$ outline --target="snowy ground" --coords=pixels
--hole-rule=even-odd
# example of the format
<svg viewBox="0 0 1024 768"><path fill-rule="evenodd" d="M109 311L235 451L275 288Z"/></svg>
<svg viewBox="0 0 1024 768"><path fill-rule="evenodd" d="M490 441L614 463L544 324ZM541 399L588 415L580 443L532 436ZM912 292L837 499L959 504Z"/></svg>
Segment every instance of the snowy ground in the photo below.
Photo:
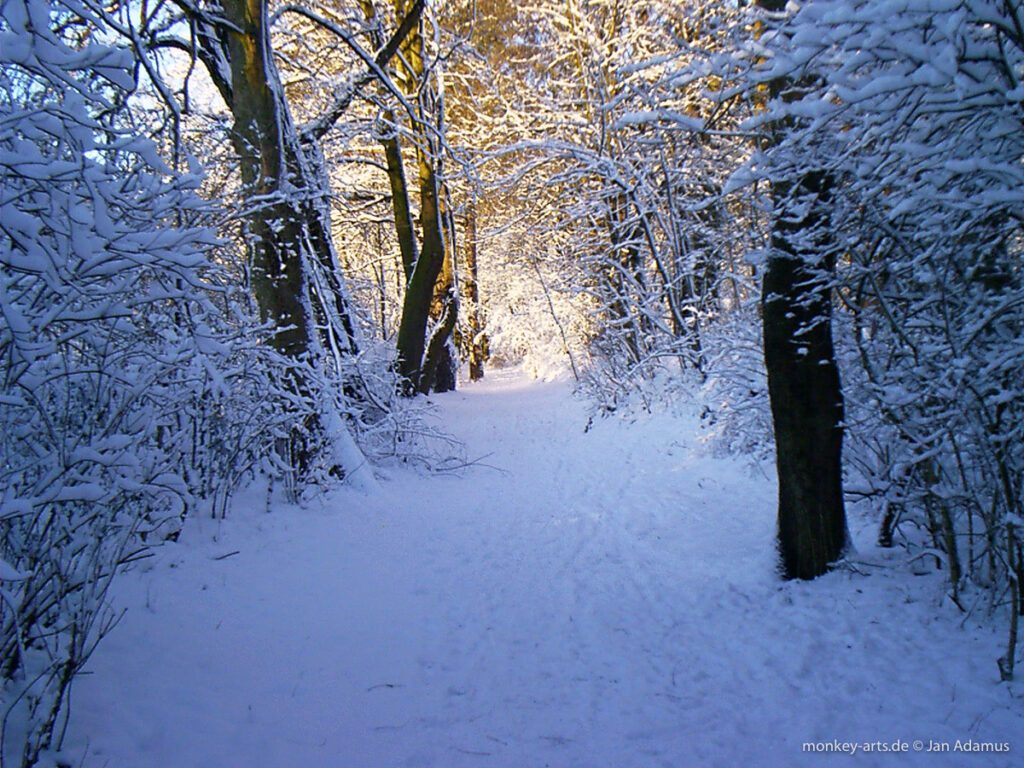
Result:
<svg viewBox="0 0 1024 768"><path fill-rule="evenodd" d="M585 433L586 413L563 385L534 383L502 374L437 399L440 419L485 463L452 477L393 470L377 498L344 489L306 509L281 508L267 515L260 501L238 502L228 521L194 520L178 545L165 548L145 567L123 577L115 596L128 615L100 647L74 692L74 716L66 745L91 768L388 768L392 767L625 768L709 766L1007 766L1024 764L1024 687L999 684L995 660L1006 641L980 617L966 620L943 596L941 577L866 566L808 583L782 584L773 575L774 490L769 479L744 464L703 457L686 419L602 420ZM910 753L807 754L803 742L904 742ZM914 753L914 740L949 744L968 741L1009 743L1010 754ZM858 535L861 559L879 559L867 527Z"/></svg>

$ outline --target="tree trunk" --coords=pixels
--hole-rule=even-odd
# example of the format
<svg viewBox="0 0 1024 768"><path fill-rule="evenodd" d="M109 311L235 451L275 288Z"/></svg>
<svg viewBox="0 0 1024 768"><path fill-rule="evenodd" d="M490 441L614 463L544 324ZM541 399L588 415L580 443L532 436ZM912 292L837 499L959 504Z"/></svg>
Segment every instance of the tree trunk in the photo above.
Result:
<svg viewBox="0 0 1024 768"><path fill-rule="evenodd" d="M484 377L484 364L486 360L486 339L482 332L478 275L477 209L475 200L471 200L468 207L466 223L465 276L465 293L467 304L466 322L467 336L465 347L468 351L469 377L471 381L478 381Z"/></svg>
<svg viewBox="0 0 1024 768"><path fill-rule="evenodd" d="M426 349L420 384L421 391L425 393L431 390L438 392L455 391L457 381L457 363L451 340L458 316L459 298L455 284L454 261L452 256L454 252L454 229L450 215L445 217L450 225L445 240L445 253L441 271L435 286L430 316L434 323Z"/></svg>
<svg viewBox="0 0 1024 768"><path fill-rule="evenodd" d="M393 133L382 140L385 154L389 183L392 195L392 203L397 237L401 254L403 270L406 283L410 280L419 255L408 191L397 127L394 123L396 117L393 110L389 114L393 129Z"/></svg>
<svg viewBox="0 0 1024 768"><path fill-rule="evenodd" d="M313 356L329 366L358 351L346 290L330 234L329 187L324 160L315 138L304 143L294 126L273 59L265 0L222 0L222 13L229 26L218 27L219 39L208 33L201 41L205 52L203 57L234 118L231 140L239 159L242 187L246 200L246 234L251 262L252 290L262 319L275 329L269 342L281 353L296 360ZM281 449L298 472L306 470L312 457L310 437L343 430L336 416L319 410L322 399L296 367L290 373L296 394L310 403L310 416ZM330 457L344 473L352 469L336 456Z"/></svg>
<svg viewBox="0 0 1024 768"><path fill-rule="evenodd" d="M250 201L247 218L254 294L263 319L278 328L271 342L284 354L297 358L311 351L313 343L337 354L351 354L358 351L346 293L330 234L329 189L324 160L314 140L303 145L295 128L272 57L265 0L223 0L223 15L234 29L224 32L221 42L231 77L213 77L235 119L231 139L239 158L243 188ZM218 70L211 54L204 58L212 72Z"/></svg>
<svg viewBox="0 0 1024 768"><path fill-rule="evenodd" d="M239 159L243 187L248 195L267 202L251 207L248 221L252 266L253 291L263 320L278 328L270 342L283 353L297 358L309 350L311 322L303 302L305 283L298 247L302 228L297 211L278 195L287 172L282 122L286 118L269 81L270 52L265 8L261 0L223 0L224 17L239 31L230 33L227 40L231 73L231 100L228 105L234 118L232 141Z"/></svg>
<svg viewBox="0 0 1024 768"><path fill-rule="evenodd" d="M778 481L778 542L784 576L809 580L823 574L842 554L848 542L842 483L843 397L831 332L832 313L830 279L835 265L830 216L832 178L822 170L786 171L769 183L774 206L770 253L764 275L761 300L764 352L775 438ZM789 78L778 78L768 83L768 97L786 102L798 99L805 87ZM792 119L770 124L764 139L769 147L778 145L780 137L797 125ZM757 5L775 14L785 10L786 0L757 0Z"/></svg>
<svg viewBox="0 0 1024 768"><path fill-rule="evenodd" d="M417 156L422 244L407 283L397 341L398 371L403 381L403 391L410 394L420 391L454 389L454 366L448 342L457 317L457 297L448 302L454 282L454 266L451 252L452 240L447 231L443 192L443 180L440 176L443 126L443 101L428 79L424 64L424 45L421 31L418 27L409 32L401 46L402 56L399 62L399 70L406 94L417 97L418 118L412 125ZM400 18L408 13L409 0L396 0L396 12ZM431 317L436 320L429 345L426 336ZM434 126L433 130L427 128L428 122Z"/></svg>
<svg viewBox="0 0 1024 768"><path fill-rule="evenodd" d="M420 383L420 391L425 394L433 388L436 392L454 391L455 387L455 376L454 365L449 342L457 317L457 298L453 287L448 290L443 300L441 313L427 346Z"/></svg>
<svg viewBox="0 0 1024 768"><path fill-rule="evenodd" d="M426 332L434 295L434 288L444 262L444 243L440 220L436 178L431 165L420 162L421 221L423 228L423 244L411 277L407 284L397 342L399 373L405 383L405 391L410 394L421 390L420 381L426 344Z"/></svg>
<svg viewBox="0 0 1024 768"><path fill-rule="evenodd" d="M827 240L829 179L824 173L809 173L799 182L796 201L791 197L792 185L782 181L771 184L776 207L771 240L772 250L764 277L762 299L764 352L775 437L778 480L778 540L784 574L789 578L812 579L822 574L840 557L848 541L841 475L843 399L831 334L831 301L829 279L834 263ZM798 219L786 209L794 202L808 206L804 218Z"/></svg>

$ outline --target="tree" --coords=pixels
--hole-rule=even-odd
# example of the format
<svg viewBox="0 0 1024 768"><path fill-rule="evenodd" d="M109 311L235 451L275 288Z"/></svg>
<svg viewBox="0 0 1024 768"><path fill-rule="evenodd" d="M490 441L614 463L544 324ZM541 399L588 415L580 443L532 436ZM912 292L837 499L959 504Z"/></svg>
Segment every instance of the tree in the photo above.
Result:
<svg viewBox="0 0 1024 768"><path fill-rule="evenodd" d="M178 14L140 21L150 40L149 49L177 48L200 60L234 118L230 138L239 159L253 290L262 318L277 329L271 342L284 354L297 360L308 360L340 377L348 359L359 351L345 278L341 273L331 228L331 188L320 140L343 115L359 91L374 79L394 88L384 70L421 15L425 0L411 2L393 37L372 54L361 47L355 35L329 19L296 5L285 9L345 42L366 69L336 91L329 105L303 127L296 126L275 62L268 5L265 0L227 0L218 6L179 0L175 4L192 29L189 40L177 35ZM350 448L333 456L339 470L349 473L362 462L338 421L338 413L322 413L291 438L291 451L302 469L312 460L305 436L328 431ZM299 397L319 399L310 382L302 380L297 366L294 387ZM124 6L121 28L134 39L131 6ZM358 399L358 382L347 382L346 389ZM154 84L162 94L171 91L154 75ZM167 99L171 111L180 108Z"/></svg>
<svg viewBox="0 0 1024 768"><path fill-rule="evenodd" d="M469 375L471 381L478 381L484 377L484 365L487 355L486 337L484 333L480 300L479 281L479 260L478 253L479 245L477 225L477 201L471 198L467 205L465 235L465 288L467 308L466 317L466 346L468 355Z"/></svg>
<svg viewBox="0 0 1024 768"><path fill-rule="evenodd" d="M843 396L832 338L831 278L837 255L830 212L834 180L827 168L817 167L813 158L819 146L795 147L784 139L788 131L799 130L799 118L786 111L814 83L796 73L778 73L775 60L769 59L765 69L770 73L765 82L772 116L765 129L767 176L773 205L770 244L762 286L762 312L764 355L773 422L779 491L778 540L785 576L806 579L822 575L842 554L848 539L842 483ZM759 0L758 7L770 13L783 14L786 4L780 0ZM784 18L778 16L774 42L788 35Z"/></svg>
<svg viewBox="0 0 1024 768"><path fill-rule="evenodd" d="M847 371L858 377L853 454L867 496L878 500L882 513L881 542L891 544L898 533L913 546L929 546L949 573L952 599L958 602L961 583L969 579L1010 598L1010 640L999 673L1012 678L1020 603L1021 558L1018 543L1024 461L1020 448L1020 394L1024 387L1020 353L1022 280L1020 270L1024 141L1019 99L1021 66L1024 62L1024 16L1019 2L944 4L909 2L882 18L877 4L808 2L793 17L780 57L816 77L817 88L800 93L789 108L805 117L791 140L815 149L835 182L832 192L833 232L843 251L838 284L854 335Z"/></svg>
<svg viewBox="0 0 1024 768"><path fill-rule="evenodd" d="M419 220L422 233L422 242L417 253L413 243L402 243L403 262L406 266L407 278L397 342L399 372L410 391L446 391L455 388L455 365L449 342L458 314L458 297L454 287L454 232L448 208L443 167L446 137L443 93L436 81L443 77L439 59L427 64L430 53L426 47L422 28L417 28L403 42L398 76L407 98L416 100L411 122L411 141L415 150L419 195ZM404 182L401 151L388 153L390 183L396 203L395 216L400 242L411 238L412 233L403 219L407 219L408 204L399 205L399 201L409 196L399 189ZM407 0L396 0L396 13L404 14ZM428 335L428 323L432 318L434 324ZM410 270L410 254L416 254Z"/></svg>

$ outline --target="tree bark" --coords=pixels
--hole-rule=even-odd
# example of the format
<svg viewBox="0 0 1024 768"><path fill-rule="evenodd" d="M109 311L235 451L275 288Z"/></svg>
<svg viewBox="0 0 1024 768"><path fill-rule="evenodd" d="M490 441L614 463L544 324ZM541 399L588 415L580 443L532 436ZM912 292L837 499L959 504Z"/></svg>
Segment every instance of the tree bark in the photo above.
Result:
<svg viewBox="0 0 1024 768"><path fill-rule="evenodd" d="M303 143L293 123L273 59L265 0L223 0L222 13L230 27L219 27L219 43L211 33L202 35L203 59L214 78L234 118L231 140L239 158L243 188L247 199L247 219L253 290L263 320L272 323L277 330L270 342L285 355L299 357L313 351L313 345L339 355L355 353L358 348L345 289L330 233L329 187L324 160L315 139Z"/></svg>
<svg viewBox="0 0 1024 768"><path fill-rule="evenodd" d="M242 183L247 195L264 202L252 206L248 217L253 289L262 319L273 324L277 330L270 341L280 352L293 357L303 356L309 350L311 320L303 301L306 288L299 251L302 226L298 213L280 193L287 174L288 161L282 127L287 115L271 88L269 34L263 0L222 0L223 15L238 30L228 33L227 46L231 77L229 106L235 121L231 137L240 162Z"/></svg>
<svg viewBox="0 0 1024 768"><path fill-rule="evenodd" d="M830 280L835 264L829 211L833 179L822 170L786 171L771 180L770 191L774 206L771 236L771 250L764 273L761 299L764 352L775 439L778 482L778 543L783 573L788 578L811 579L823 574L843 554L848 538L842 483L843 397L831 332L832 310ZM769 97L786 101L797 97L801 87L786 77L768 83ZM796 127L792 121L779 122L770 126L765 139L769 146L777 146L785 132ZM785 8L785 0L758 0L759 7L777 13Z"/></svg>
<svg viewBox="0 0 1024 768"><path fill-rule="evenodd" d="M827 176L812 172L799 183L801 196L810 196L809 211L802 220L793 220L785 213L791 185L783 181L771 184L777 207L772 236L772 251L763 280L762 304L764 352L775 437L778 481L778 541L784 574L789 578L811 579L823 574L842 554L848 539L842 485L843 398L831 333L832 312L829 279L834 264L827 244L821 241L827 231ZM821 250L816 253L805 249L815 243Z"/></svg>
<svg viewBox="0 0 1024 768"><path fill-rule="evenodd" d="M421 220L423 228L423 244L411 277L407 284L397 341L399 374L405 382L405 392L412 393L420 390L420 380L426 344L426 332L434 295L434 288L444 263L444 246L441 228L436 178L430 164L420 163L420 190Z"/></svg>
<svg viewBox="0 0 1024 768"><path fill-rule="evenodd" d="M475 200L471 200L468 206L466 222L465 275L465 292L467 304L466 325L468 339L464 342L468 353L469 377L471 381L478 381L484 377L484 364L486 360L486 339L482 333L482 322L480 310L480 302L478 274L477 208Z"/></svg>
<svg viewBox="0 0 1024 768"><path fill-rule="evenodd" d="M405 173L397 127L395 126L392 134L382 140L392 198L392 206L404 273L406 282L411 279L414 268L419 256ZM392 110L389 115L393 125L396 117Z"/></svg>
<svg viewBox="0 0 1024 768"><path fill-rule="evenodd" d="M443 181L439 174L442 145L440 135L443 131L443 102L431 84L425 79L424 48L421 30L417 27L409 32L401 47L402 56L398 67L406 94L417 97L418 119L413 122L412 129L415 139L420 199L420 223L422 231L422 244L407 283L397 341L398 371L403 381L403 389L408 395L420 391L454 389L454 362L451 358L448 340L457 317L445 318L446 311L457 314L457 298L450 305L446 303L454 282L454 266L451 251L452 243L445 226L446 216L442 191ZM407 13L408 0L396 0L396 12L401 16ZM436 321L429 345L426 336L431 317ZM434 131L427 128L428 122L436 123Z"/></svg>
<svg viewBox="0 0 1024 768"><path fill-rule="evenodd" d="M446 392L455 390L457 381L457 364L452 342L452 336L457 320L460 303L456 286L453 254L455 245L454 224L449 211L445 217L449 225L444 240L445 252L441 271L435 285L430 315L434 323L426 348L420 386L422 392Z"/></svg>
<svg viewBox="0 0 1024 768"><path fill-rule="evenodd" d="M441 313L428 344L424 359L424 365L420 383L420 391L426 395L432 388L438 392L452 391L455 387L453 364L449 342L450 337L455 326L457 315L457 299L453 286L448 291L443 301Z"/></svg>

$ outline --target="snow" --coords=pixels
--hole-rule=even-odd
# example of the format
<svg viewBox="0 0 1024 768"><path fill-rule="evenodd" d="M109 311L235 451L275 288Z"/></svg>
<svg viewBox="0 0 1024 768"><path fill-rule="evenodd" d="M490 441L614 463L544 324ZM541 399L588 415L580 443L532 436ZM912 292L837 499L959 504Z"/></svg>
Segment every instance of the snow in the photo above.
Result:
<svg viewBox="0 0 1024 768"><path fill-rule="evenodd" d="M16 569L4 560L0 559L0 581L17 581L24 580L27 576Z"/></svg>
<svg viewBox="0 0 1024 768"><path fill-rule="evenodd" d="M873 527L853 519L860 564L809 583L781 583L773 573L774 491L768 468L706 456L696 436L696 418L665 413L639 419L589 419L564 382L533 382L509 373L490 372L486 381L434 399L439 422L462 440L478 463L458 474L432 475L406 468L388 469L377 493L344 488L302 509L272 502L257 488L236 501L228 520L191 519L180 540L113 585L115 602L128 613L98 649L76 687L67 754L89 753L84 765L126 768L380 768L388 766L600 767L862 765L1009 767L1024 744L1020 684L999 684L995 659L1005 651L1005 637L981 610L965 619L944 595L943 573L876 565L905 555L872 549ZM1010 754L915 754L913 741L1010 744ZM857 756L805 753L803 742L858 743ZM911 751L896 756L863 751L863 743L901 741Z"/></svg>

